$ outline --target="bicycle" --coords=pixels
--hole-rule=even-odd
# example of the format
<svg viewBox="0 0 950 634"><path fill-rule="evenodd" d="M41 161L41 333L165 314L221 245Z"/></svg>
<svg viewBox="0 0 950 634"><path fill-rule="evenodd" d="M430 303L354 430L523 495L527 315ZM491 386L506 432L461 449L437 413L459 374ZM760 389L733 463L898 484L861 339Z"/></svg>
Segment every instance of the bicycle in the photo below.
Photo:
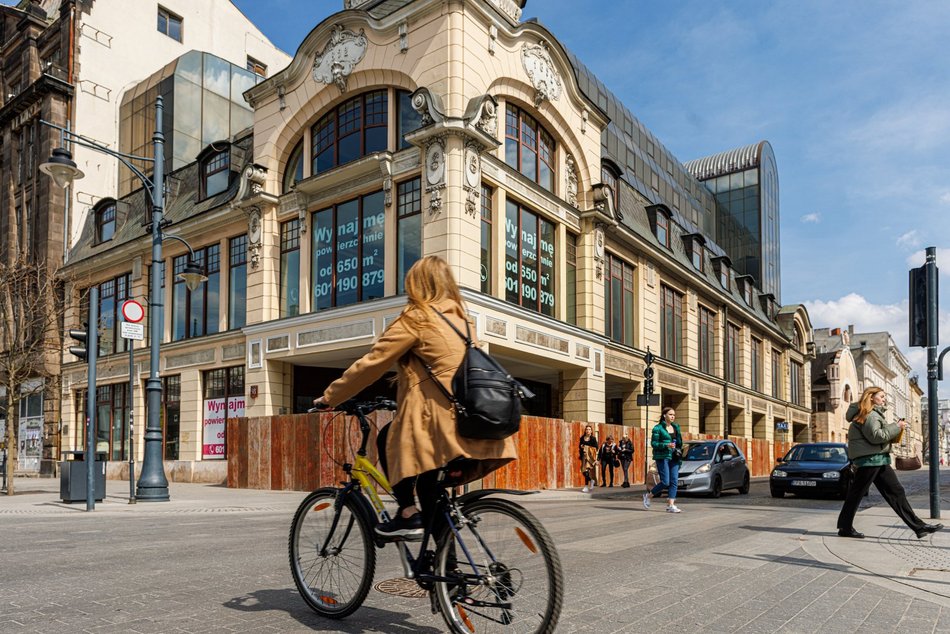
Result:
<svg viewBox="0 0 950 634"><path fill-rule="evenodd" d="M417 556L413 556L405 541L396 541L404 575L429 592L432 613L440 612L452 632L467 634L477 631L553 632L556 626L563 601L563 577L558 553L545 529L525 508L509 500L489 496L497 494L526 495L530 492L497 489L479 490L460 495L440 487L441 495L425 528ZM308 605L323 617L341 619L355 612L367 597L375 572L376 550L391 542L376 535L375 525L390 518L373 483L391 496L392 490L385 476L365 457L370 428L366 415L377 410L396 410L394 401L380 399L365 402L349 401L335 411L356 416L363 437L353 462L342 465L349 478L341 487L324 487L309 494L296 511L289 535L289 560L296 587ZM439 481L451 487L450 465L440 469ZM433 538L434 550L426 548Z"/></svg>

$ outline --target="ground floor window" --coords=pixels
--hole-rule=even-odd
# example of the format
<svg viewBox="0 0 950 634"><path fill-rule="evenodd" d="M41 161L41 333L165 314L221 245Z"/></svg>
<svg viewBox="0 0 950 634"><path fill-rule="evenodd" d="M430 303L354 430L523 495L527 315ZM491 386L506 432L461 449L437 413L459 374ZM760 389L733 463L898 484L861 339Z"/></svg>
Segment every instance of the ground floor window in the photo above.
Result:
<svg viewBox="0 0 950 634"><path fill-rule="evenodd" d="M129 450L129 435L128 424L129 414L128 385L124 383L98 386L96 390L95 453L106 454L108 460L119 461L127 459ZM86 389L77 393L77 417L75 431L75 446L79 449L85 449L86 427Z"/></svg>
<svg viewBox="0 0 950 634"><path fill-rule="evenodd" d="M505 233L506 263L506 300L549 316L554 316L555 301L554 293L555 225L523 207L509 200L506 204Z"/></svg>
<svg viewBox="0 0 950 634"><path fill-rule="evenodd" d="M178 460L180 456L180 402L181 384L180 375L162 377L163 384L161 417L164 447L164 459L169 460Z"/></svg>
<svg viewBox="0 0 950 634"><path fill-rule="evenodd" d="M203 404L202 437L202 459L226 459L226 434L227 420L244 416L245 408L244 385L244 366L236 366L203 372L204 399Z"/></svg>

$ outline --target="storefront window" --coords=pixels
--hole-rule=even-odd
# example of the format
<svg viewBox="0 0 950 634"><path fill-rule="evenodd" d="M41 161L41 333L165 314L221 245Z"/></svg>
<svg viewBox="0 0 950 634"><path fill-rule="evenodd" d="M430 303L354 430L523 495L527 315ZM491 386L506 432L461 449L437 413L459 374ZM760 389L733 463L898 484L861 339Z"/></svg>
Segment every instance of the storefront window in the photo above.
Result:
<svg viewBox="0 0 950 634"><path fill-rule="evenodd" d="M161 413L162 417L164 452L164 459L169 460L178 460L180 456L180 400L181 386L180 375L162 377L163 387Z"/></svg>
<svg viewBox="0 0 950 634"><path fill-rule="evenodd" d="M128 425L129 408L127 395L129 386L125 383L98 386L96 390L96 420L95 424L96 452L107 454L107 460L127 460L129 450ZM86 410L86 389L77 393L77 405L76 446L80 449L85 447Z"/></svg>
<svg viewBox="0 0 950 634"><path fill-rule="evenodd" d="M554 316L555 301L554 296L555 226L551 223L512 201L506 203L506 300L549 316Z"/></svg>
<svg viewBox="0 0 950 634"><path fill-rule="evenodd" d="M384 297L384 231L385 209L383 191L371 194L313 213L312 247L313 311Z"/></svg>
<svg viewBox="0 0 950 634"><path fill-rule="evenodd" d="M245 407L244 384L244 366L236 366L205 371L203 375L204 395L202 429L202 459L226 459L226 432L228 419L244 417Z"/></svg>

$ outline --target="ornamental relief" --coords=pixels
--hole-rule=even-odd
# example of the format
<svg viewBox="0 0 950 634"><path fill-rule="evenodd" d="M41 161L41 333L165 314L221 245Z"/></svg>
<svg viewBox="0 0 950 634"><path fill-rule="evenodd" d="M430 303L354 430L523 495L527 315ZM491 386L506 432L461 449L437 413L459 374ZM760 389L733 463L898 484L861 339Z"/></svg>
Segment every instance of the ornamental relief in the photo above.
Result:
<svg viewBox="0 0 950 634"><path fill-rule="evenodd" d="M368 43L364 30L360 29L358 34L345 29L339 25L334 25L328 42L321 53L316 55L313 68L313 77L316 82L326 84L334 83L342 93L346 92L347 81L354 68L364 57Z"/></svg>
<svg viewBox="0 0 950 634"><path fill-rule="evenodd" d="M464 182L463 186L466 192L465 212L474 218L477 214L480 194L481 173L480 154L474 144L469 143L465 145L464 156Z"/></svg>
<svg viewBox="0 0 950 634"><path fill-rule="evenodd" d="M436 137L425 147L424 168L426 185L425 190L429 195L429 212L434 215L441 213L442 208L442 191L445 187L445 144L442 138Z"/></svg>
<svg viewBox="0 0 950 634"><path fill-rule="evenodd" d="M557 101L562 91L562 80L550 56L548 44L542 39L538 45L523 44L522 49L522 62L526 73L536 91L535 98L535 106L539 107L544 100Z"/></svg>

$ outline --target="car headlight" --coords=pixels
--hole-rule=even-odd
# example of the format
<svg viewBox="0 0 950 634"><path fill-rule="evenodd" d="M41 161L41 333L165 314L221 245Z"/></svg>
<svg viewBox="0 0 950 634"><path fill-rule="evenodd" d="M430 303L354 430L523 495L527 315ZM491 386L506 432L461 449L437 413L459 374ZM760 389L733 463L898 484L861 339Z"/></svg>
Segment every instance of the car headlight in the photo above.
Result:
<svg viewBox="0 0 950 634"><path fill-rule="evenodd" d="M787 477L787 473L784 471L775 469L772 473L772 476L782 478Z"/></svg>
<svg viewBox="0 0 950 634"><path fill-rule="evenodd" d="M695 472L696 474L700 474L709 472L711 468L711 464L707 463L699 467Z"/></svg>
<svg viewBox="0 0 950 634"><path fill-rule="evenodd" d="M840 477L840 472L836 471L832 471L834 472L824 472L823 474L823 478L826 479L839 479Z"/></svg>

